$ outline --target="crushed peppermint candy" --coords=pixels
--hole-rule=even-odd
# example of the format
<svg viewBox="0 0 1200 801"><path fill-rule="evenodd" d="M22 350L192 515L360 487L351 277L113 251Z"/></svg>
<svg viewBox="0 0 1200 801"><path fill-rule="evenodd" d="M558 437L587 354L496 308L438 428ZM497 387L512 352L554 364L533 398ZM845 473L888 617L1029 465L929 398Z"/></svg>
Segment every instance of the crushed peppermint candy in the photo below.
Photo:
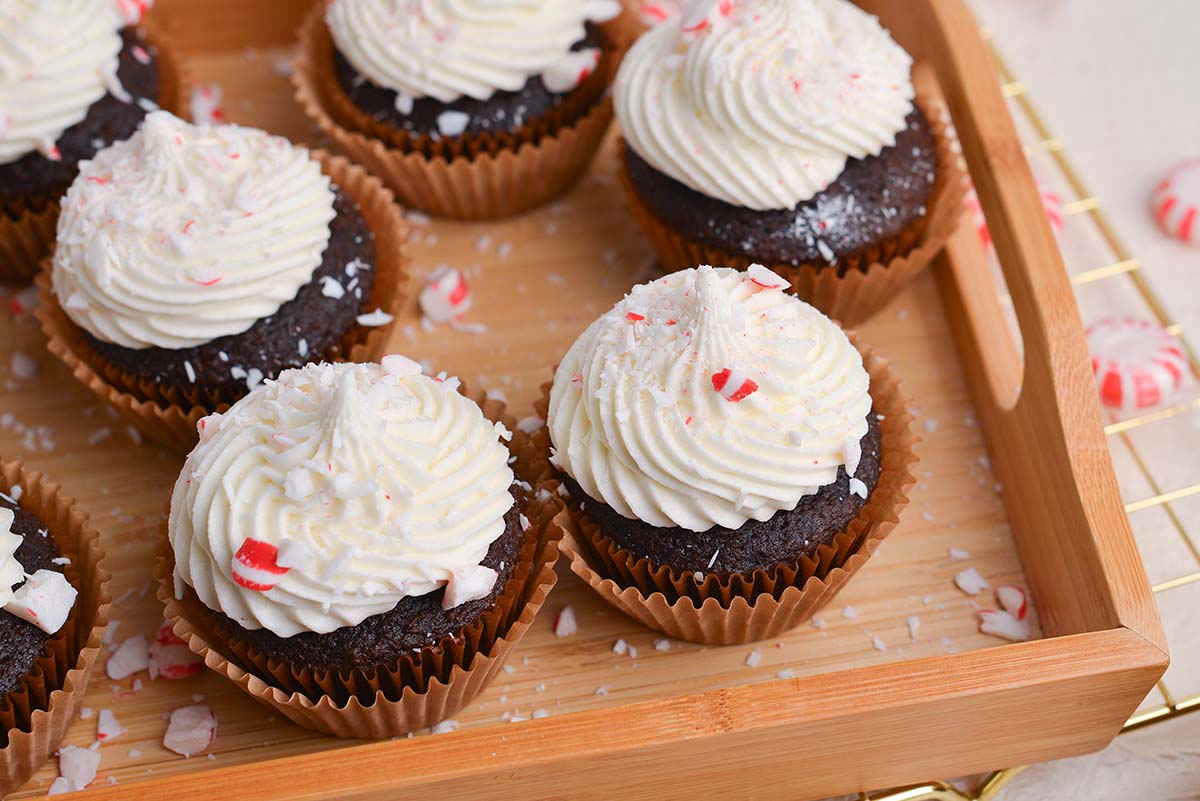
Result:
<svg viewBox="0 0 1200 801"><path fill-rule="evenodd" d="M175 709L170 715L168 727L163 738L163 746L168 750L186 757L201 753L209 747L215 739L218 725L216 715L209 707L202 705L193 705Z"/></svg>
<svg viewBox="0 0 1200 801"><path fill-rule="evenodd" d="M104 708L100 710L97 726L97 740L106 743L114 741L127 733L127 729L119 723L111 709Z"/></svg>
<svg viewBox="0 0 1200 801"><path fill-rule="evenodd" d="M418 302L424 317L435 323L449 322L460 317L470 309L473 302L468 283L462 273L455 268L443 266L434 270L429 276L418 297Z"/></svg>
<svg viewBox="0 0 1200 801"><path fill-rule="evenodd" d="M954 576L954 583L964 593L971 596L975 596L986 590L990 589L991 585L974 567L970 567L961 571Z"/></svg>
<svg viewBox="0 0 1200 801"><path fill-rule="evenodd" d="M713 374L711 378L713 389L729 402L739 402L748 397L759 389L758 384L736 368L725 368Z"/></svg>
<svg viewBox="0 0 1200 801"><path fill-rule="evenodd" d="M109 657L106 663L105 670L107 677L115 681L119 681L142 671L148 670L149 664L149 653L147 640L144 636L139 634L123 641Z"/></svg>
<svg viewBox="0 0 1200 801"><path fill-rule="evenodd" d="M387 325L394 320L393 316L378 308L370 313L358 315L356 318L357 324L369 327L375 327Z"/></svg>
<svg viewBox="0 0 1200 801"><path fill-rule="evenodd" d="M471 119L470 115L464 112L453 110L447 110L438 115L436 122L439 134L445 137L457 137L464 133L468 126Z"/></svg>
<svg viewBox="0 0 1200 801"><path fill-rule="evenodd" d="M555 636L561 638L571 636L577 633L578 627L576 616L572 606L569 604L562 607L556 619L554 627L554 632Z"/></svg>
<svg viewBox="0 0 1200 801"><path fill-rule="evenodd" d="M224 122L225 117L221 104L223 92L221 87L216 84L199 84L192 89L189 105L191 119L198 125L204 124L215 125Z"/></svg>

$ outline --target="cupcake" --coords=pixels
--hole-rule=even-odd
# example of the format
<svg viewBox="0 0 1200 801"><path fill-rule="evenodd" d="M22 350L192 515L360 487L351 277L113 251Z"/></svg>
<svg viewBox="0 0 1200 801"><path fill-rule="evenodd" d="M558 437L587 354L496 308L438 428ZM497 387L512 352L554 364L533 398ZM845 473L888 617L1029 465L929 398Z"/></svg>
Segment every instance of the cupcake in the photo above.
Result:
<svg viewBox="0 0 1200 801"><path fill-rule="evenodd" d="M961 212L962 186L944 131L931 115L931 103L916 101L909 56L873 18L846 0L740 0L735 3L702 3L655 26L637 41L623 61L614 87L615 109L624 139L619 168L633 211L669 271L707 262L742 267L761 262L788 280L796 293L849 326L872 315L939 251Z"/></svg>
<svg viewBox="0 0 1200 801"><path fill-rule="evenodd" d="M511 467L507 428L458 391L457 380L422 376L416 362L393 354L378 364L323 364L287 371L254 390L225 413L202 420L201 441L189 456L173 492L168 522L169 555L160 576L174 587L167 609L242 670L280 691L278 703L286 714L311 727L356 736L393 736L451 713L443 706L424 707L431 685L461 685L476 658L494 671L501 637L509 637L527 596L553 572L539 544L540 513L529 483L517 480ZM332 721L305 718L305 703L331 709Z"/></svg>
<svg viewBox="0 0 1200 801"><path fill-rule="evenodd" d="M314 360L343 358L370 340L381 344L399 302L402 223L389 195L359 170L259 130L232 125L193 126L165 112L153 112L136 135L112 146L80 165L80 174L65 196L48 280L54 297L45 299L58 330L46 332L111 390L143 403L182 407L192 418L184 433L202 416L236 401L266 379Z"/></svg>
<svg viewBox="0 0 1200 801"><path fill-rule="evenodd" d="M96 657L107 616L107 573L102 570L96 533L67 498L61 497L57 486L44 482L39 474L25 472L18 463L0 464L0 650L5 656L0 662L0 794L5 794L24 783L58 746L82 701L87 678Z"/></svg>
<svg viewBox="0 0 1200 801"><path fill-rule="evenodd" d="M0 281L29 281L52 241L59 200L75 178L80 162L92 158L99 150L134 133L147 111L162 105L175 108L183 94L178 66L157 49L161 38L139 25L140 13L130 4L107 0L11 0L0 14L0 267Z"/></svg>
<svg viewBox="0 0 1200 801"><path fill-rule="evenodd" d="M618 0L571 0L466 4L441 0L410 4L381 0L333 0L313 11L301 33L301 57L295 74L302 104L327 133L354 158L386 178L404 204L446 216L471 218L505 216L539 205L568 189L587 167L612 116L607 89L619 55L600 24L621 14Z"/></svg>
<svg viewBox="0 0 1200 801"><path fill-rule="evenodd" d="M557 368L547 403L547 443L575 518L576 530L568 542L575 570L625 610L678 638L709 642L738 642L771 636L811 615L818 596L825 603L896 522L913 460L905 401L884 362L858 346L828 317L783 291L785 283L757 264L747 272L706 267L681 271L638 287L580 335Z"/></svg>

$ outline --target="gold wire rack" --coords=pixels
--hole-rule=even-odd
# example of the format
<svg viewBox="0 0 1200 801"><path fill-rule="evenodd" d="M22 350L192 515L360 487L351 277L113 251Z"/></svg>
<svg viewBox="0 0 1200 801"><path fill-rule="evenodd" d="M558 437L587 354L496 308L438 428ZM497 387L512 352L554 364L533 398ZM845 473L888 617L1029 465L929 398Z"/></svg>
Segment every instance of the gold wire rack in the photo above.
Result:
<svg viewBox="0 0 1200 801"><path fill-rule="evenodd" d="M1128 281L1156 321L1180 339L1193 379L1200 379L1200 362L1181 324L1173 319L1143 273L1140 264L1118 236L1098 197L1089 190L1066 154L1063 140L1053 133L1031 99L1027 85L1019 80L999 53L988 28L980 31L992 54L1005 97L1010 101L1010 108L1034 133L1034 141L1025 145L1026 157L1044 153L1048 157L1075 198L1063 205L1064 217L1086 215L1110 252L1112 259L1103 265L1072 274L1071 282L1076 287L1122 277ZM1200 580L1200 548L1171 504L1200 493L1200 481L1165 492L1130 436L1134 430L1200 409L1200 397L1193 397L1134 416L1119 419L1110 413L1105 435L1120 439L1152 494L1125 504L1126 514L1157 507L1163 510L1172 527L1194 559L1194 571L1151 587L1156 596ZM967 789L942 781L860 795L861 801L992 801L1026 766L1018 766L993 772ZM1200 693L1179 697L1162 680L1156 685L1165 702L1136 712L1122 728L1122 734L1200 710Z"/></svg>

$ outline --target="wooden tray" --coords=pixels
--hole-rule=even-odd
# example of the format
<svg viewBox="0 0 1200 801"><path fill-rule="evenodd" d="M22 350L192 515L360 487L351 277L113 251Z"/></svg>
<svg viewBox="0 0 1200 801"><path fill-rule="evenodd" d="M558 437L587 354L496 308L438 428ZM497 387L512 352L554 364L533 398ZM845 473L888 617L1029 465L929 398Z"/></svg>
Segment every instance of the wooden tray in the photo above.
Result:
<svg viewBox="0 0 1200 801"><path fill-rule="evenodd" d="M1058 757L1098 748L1110 740L1167 666L1165 641L1114 482L1075 303L986 51L961 0L876 0L867 4L919 61L937 73L991 226L1023 336L1024 355L1013 344L976 236L964 226L936 267L860 332L892 361L918 406L923 433L919 482L902 525L815 626L760 645L711 648L661 641L611 609L560 566L561 582L501 679L458 716L459 731L398 742L360 743L321 737L276 718L217 676L148 682L137 692L96 675L87 702L94 716L76 722L68 741L87 746L95 740L95 713L110 707L130 733L104 748L100 777L83 799L255 799L528 799L692 798L698 789L728 797L813 798ZM477 303L469 318L490 327L485 334L420 329L415 308L399 323L393 347L505 395L517 417L527 414L552 366L581 329L637 282L654 276L654 258L630 219L614 179L611 140L584 185L555 206L506 223L418 223L413 249L418 273L446 263L468 269ZM182 459L142 444L49 356L30 319L0 317L0 367L21 352L41 362L36 378L0 380L0 451L48 471L82 502L102 532L114 577L114 641L155 632L161 617L149 574L162 506ZM279 62L309 1L159 0L154 15L191 57L196 78L224 87L226 116L317 145L320 136L296 109ZM977 632L973 601L953 588L952 576L970 564L993 582L1026 584L1036 604L1037 641L1008 645ZM209 756L183 760L160 747L166 712L198 700L216 709L221 729ZM551 632L555 612L569 602L578 613L580 633L558 640ZM56 768L50 764L12 798L43 796ZM613 653L618 638L637 648L637 657ZM971 553L967 562L948 558L951 546ZM914 615L921 625L912 637L906 621Z"/></svg>

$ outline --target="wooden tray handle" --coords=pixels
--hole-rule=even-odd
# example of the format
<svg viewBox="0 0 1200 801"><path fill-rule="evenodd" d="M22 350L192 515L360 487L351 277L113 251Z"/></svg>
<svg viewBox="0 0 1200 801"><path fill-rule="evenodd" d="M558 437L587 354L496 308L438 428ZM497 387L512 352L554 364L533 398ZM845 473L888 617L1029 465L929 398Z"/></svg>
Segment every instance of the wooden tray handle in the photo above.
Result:
<svg viewBox="0 0 1200 801"><path fill-rule="evenodd" d="M961 0L860 0L880 17L915 58L933 67L951 115L987 221L1021 332L1023 359L1012 339L986 259L970 226L961 226L937 264L947 318L954 332L1016 540L1047 636L1058 636L1126 625L1166 652L1160 623L1151 611L1154 606L1114 476L1081 320L1070 281L997 77L995 66L975 20ZM1055 580L1054 570L1076 570L1092 577L1090 598L1065 593ZM1120 584L1136 587L1137 601L1113 592Z"/></svg>

